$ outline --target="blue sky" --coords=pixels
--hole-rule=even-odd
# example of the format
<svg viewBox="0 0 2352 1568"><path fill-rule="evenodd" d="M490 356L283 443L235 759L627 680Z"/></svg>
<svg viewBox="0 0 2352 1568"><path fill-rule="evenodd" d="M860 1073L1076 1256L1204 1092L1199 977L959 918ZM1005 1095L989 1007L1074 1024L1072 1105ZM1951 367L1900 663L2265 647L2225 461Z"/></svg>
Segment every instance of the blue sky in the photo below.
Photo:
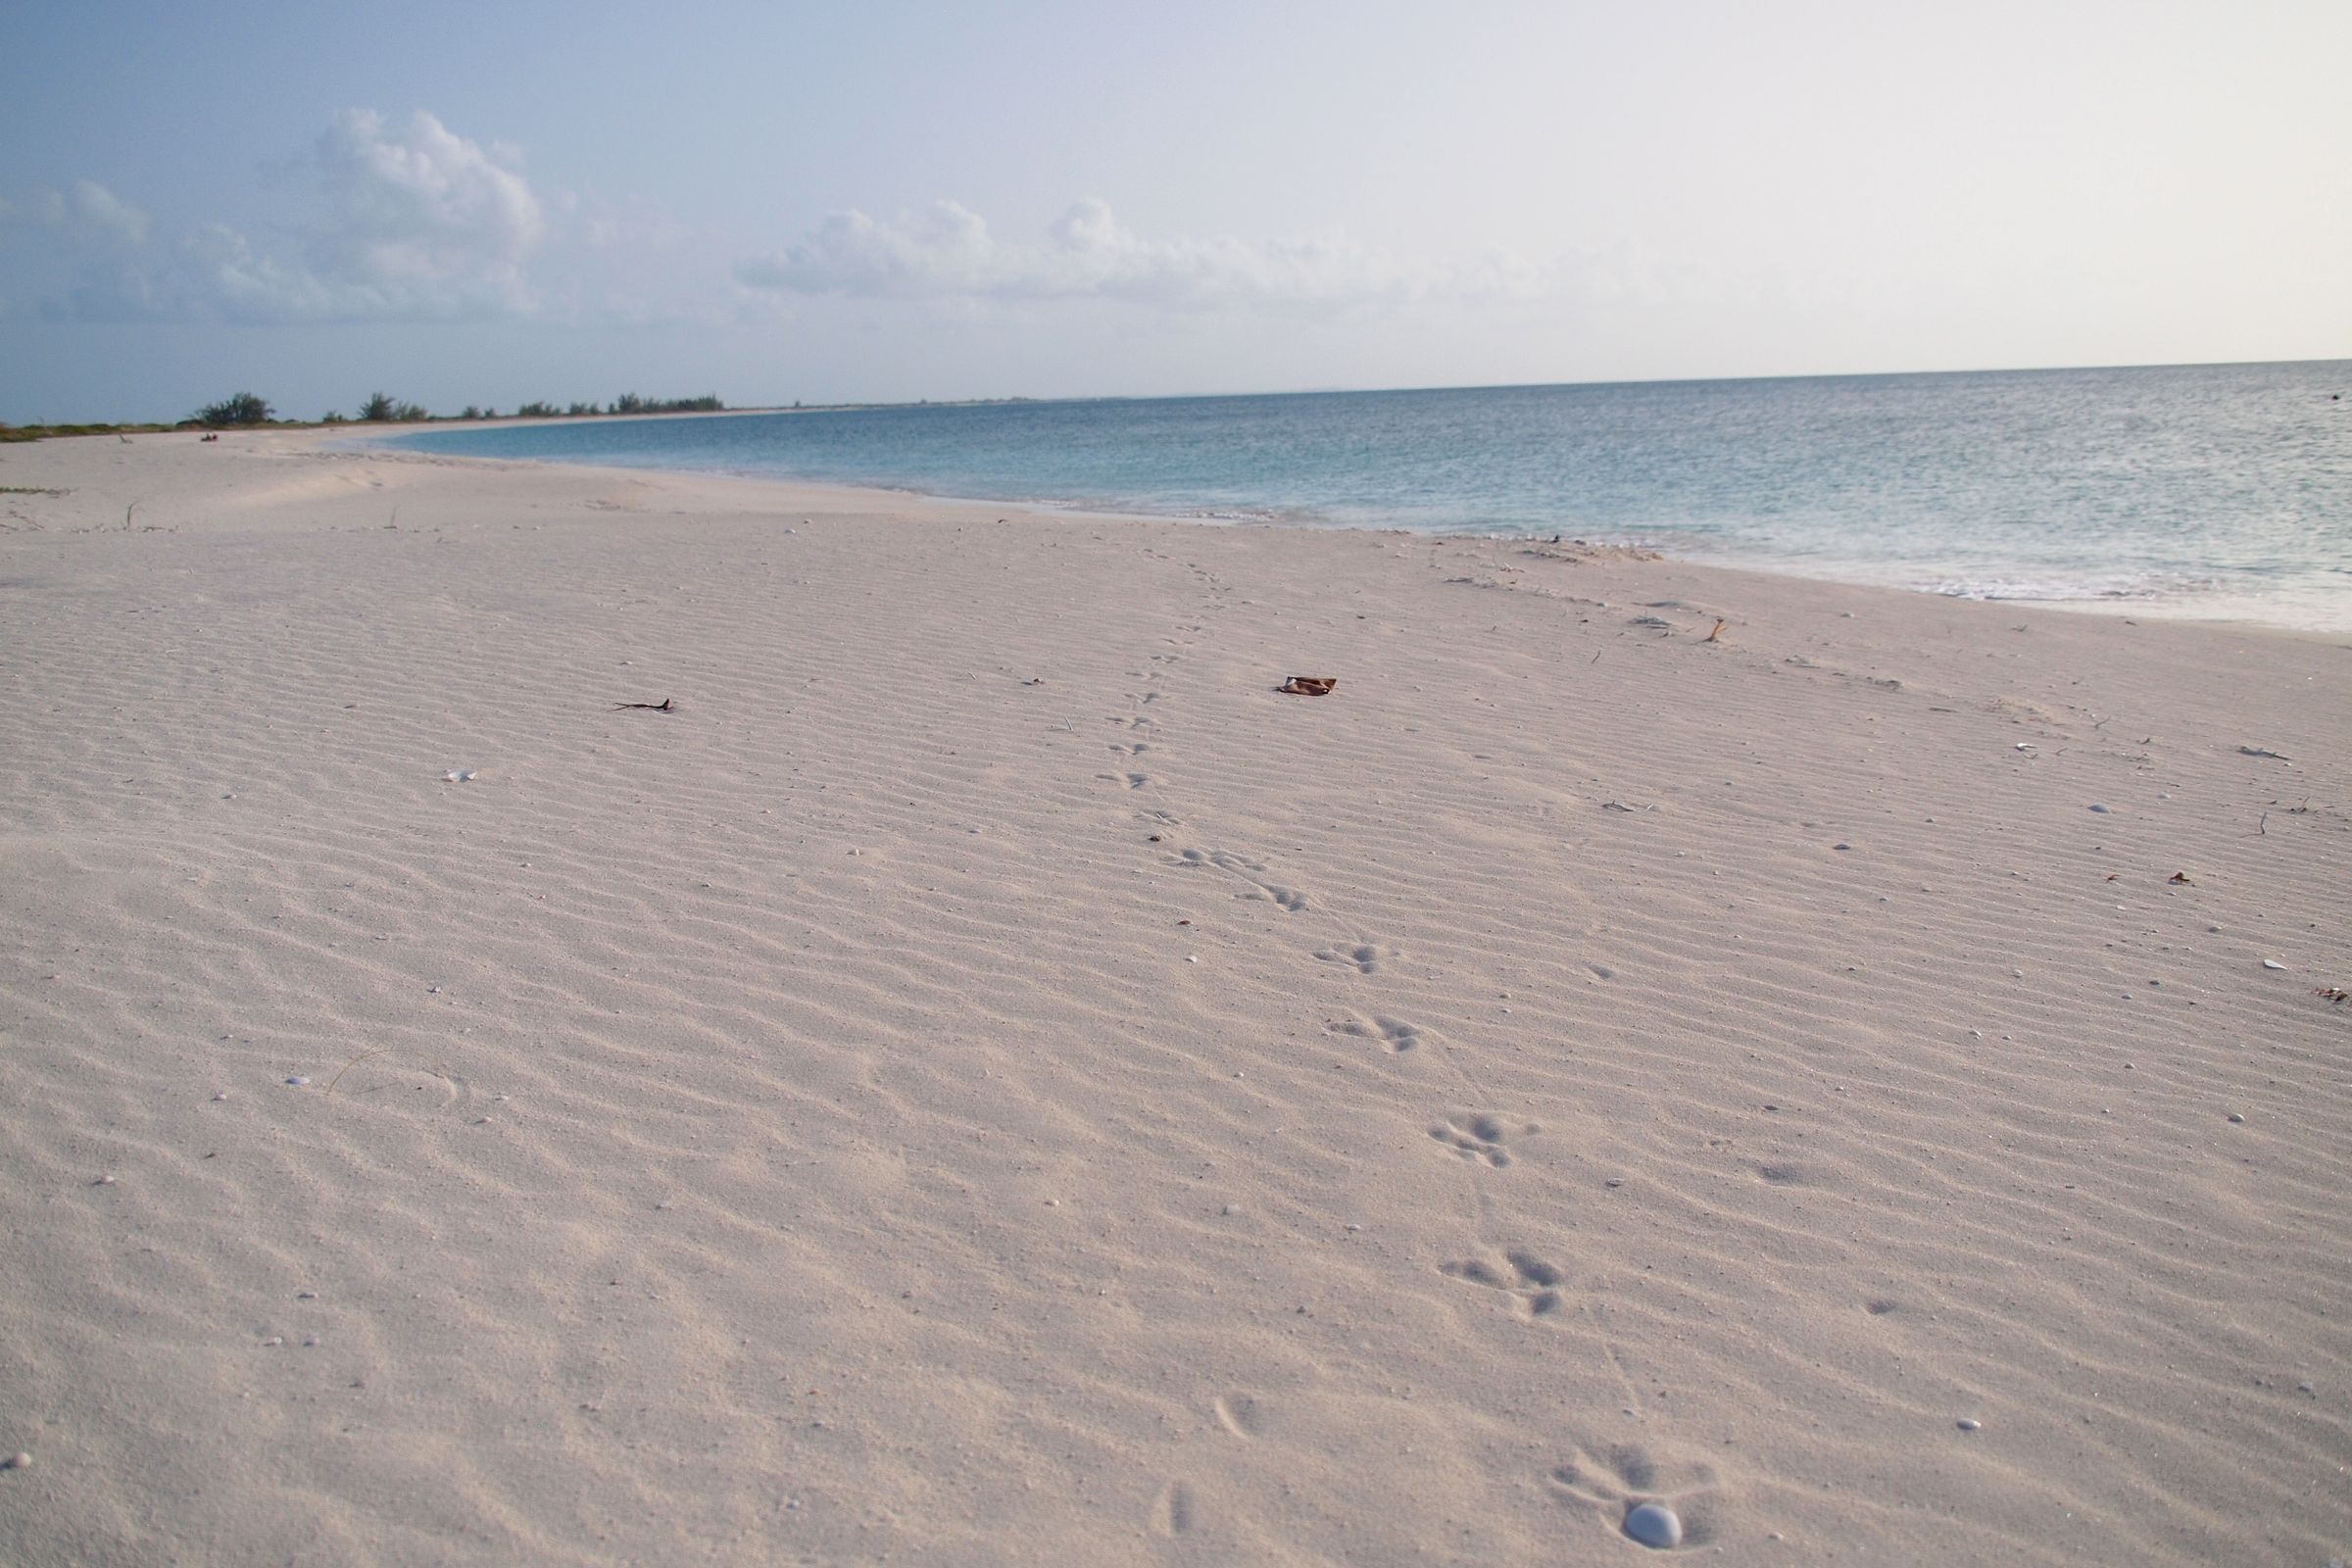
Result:
<svg viewBox="0 0 2352 1568"><path fill-rule="evenodd" d="M714 391L731 402L1138 394L2352 356L2352 177L2343 83L2352 80L2352 5L2325 3L1747 4L1116 5L427 4L355 21L307 6L12 6L0 29L0 419L167 417L246 387L298 416L344 409L378 387L435 408Z"/></svg>

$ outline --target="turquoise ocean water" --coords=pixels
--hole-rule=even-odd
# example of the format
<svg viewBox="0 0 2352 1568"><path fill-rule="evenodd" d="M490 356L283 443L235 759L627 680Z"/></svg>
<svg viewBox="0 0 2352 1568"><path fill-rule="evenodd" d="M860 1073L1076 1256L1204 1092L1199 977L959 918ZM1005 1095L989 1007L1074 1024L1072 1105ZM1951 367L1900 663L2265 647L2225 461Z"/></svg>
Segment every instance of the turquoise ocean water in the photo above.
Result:
<svg viewBox="0 0 2352 1568"><path fill-rule="evenodd" d="M1570 537L1642 544L1693 560L1979 598L2070 604L2352 632L2352 361L2281 364L899 407L664 419L591 418L531 426L470 425L401 436L398 445L442 453L801 478L958 496L1250 522Z"/></svg>

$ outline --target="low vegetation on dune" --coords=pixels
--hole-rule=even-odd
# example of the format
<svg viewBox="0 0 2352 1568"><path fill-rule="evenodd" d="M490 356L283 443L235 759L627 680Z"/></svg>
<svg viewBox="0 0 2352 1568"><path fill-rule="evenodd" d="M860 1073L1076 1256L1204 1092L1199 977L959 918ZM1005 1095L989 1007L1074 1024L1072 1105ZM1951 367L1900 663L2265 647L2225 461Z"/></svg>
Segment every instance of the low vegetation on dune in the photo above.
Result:
<svg viewBox="0 0 2352 1568"><path fill-rule="evenodd" d="M23 425L0 424L0 443L27 442L58 437L82 436L113 433L129 434L167 431L178 427L152 423L45 423Z"/></svg>
<svg viewBox="0 0 2352 1568"><path fill-rule="evenodd" d="M50 422L17 425L0 422L0 443L33 441L53 437L164 432L178 429L224 429L269 426L301 427L314 423L336 425L352 422L352 417L331 409L318 421L279 418L270 401L252 391L238 391L206 406L177 423ZM535 401L518 407L514 416L541 418L722 412L728 407L715 395L668 399L651 398L628 392L604 405L576 401L564 406ZM500 417L496 410L469 404L457 416L435 416L420 404L400 400L380 390L372 392L363 401L356 418L362 422L475 421Z"/></svg>

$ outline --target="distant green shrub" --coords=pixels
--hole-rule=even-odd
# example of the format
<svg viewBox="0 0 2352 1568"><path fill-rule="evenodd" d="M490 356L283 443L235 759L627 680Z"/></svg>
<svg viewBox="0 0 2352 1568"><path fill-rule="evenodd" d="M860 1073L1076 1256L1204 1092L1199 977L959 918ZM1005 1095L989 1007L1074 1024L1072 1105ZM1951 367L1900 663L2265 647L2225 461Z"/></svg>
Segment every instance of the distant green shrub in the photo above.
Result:
<svg viewBox="0 0 2352 1568"><path fill-rule="evenodd" d="M272 417L272 409L264 399L250 392L238 392L220 401L204 407L193 417L196 422L209 426L251 426L266 423Z"/></svg>

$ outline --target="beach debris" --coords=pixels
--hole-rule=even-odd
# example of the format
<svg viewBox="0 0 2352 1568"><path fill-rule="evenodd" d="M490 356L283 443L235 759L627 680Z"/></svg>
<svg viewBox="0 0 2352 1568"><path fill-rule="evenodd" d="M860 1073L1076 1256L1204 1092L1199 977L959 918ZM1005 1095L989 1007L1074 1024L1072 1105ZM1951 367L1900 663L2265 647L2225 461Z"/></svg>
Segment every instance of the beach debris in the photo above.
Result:
<svg viewBox="0 0 2352 1568"><path fill-rule="evenodd" d="M465 783L473 781L477 776L475 771L470 769L454 769L445 772L442 777L445 782L458 783Z"/></svg>
<svg viewBox="0 0 2352 1568"><path fill-rule="evenodd" d="M2245 1118L2242 1113L2232 1112L2228 1114L2227 1120L2233 1124L2244 1124Z"/></svg>
<svg viewBox="0 0 2352 1568"><path fill-rule="evenodd" d="M1706 637L1702 639L1702 643L1716 643L1720 641L1722 633L1728 624L1728 619L1718 617L1715 621L1714 625Z"/></svg>
<svg viewBox="0 0 2352 1568"><path fill-rule="evenodd" d="M615 710L641 710L658 712L668 713L675 711L674 699L666 698L662 703L630 702L617 703L612 706Z"/></svg>
<svg viewBox="0 0 2352 1568"><path fill-rule="evenodd" d="M1046 683L1045 677L1038 677L1024 678L1020 684L1030 687L1041 686Z"/></svg>
<svg viewBox="0 0 2352 1568"><path fill-rule="evenodd" d="M0 1469L11 1470L22 1470L29 1467L33 1461L29 1452L20 1451L0 1460Z"/></svg>
<svg viewBox="0 0 2352 1568"><path fill-rule="evenodd" d="M2237 749L2240 754L2250 757L2285 760L2292 760L2286 755L2266 749L2242 745Z"/></svg>
<svg viewBox="0 0 2352 1568"><path fill-rule="evenodd" d="M286 1085L294 1087L304 1087L309 1085L311 1080L308 1076L294 1075L283 1079Z"/></svg>
<svg viewBox="0 0 2352 1568"><path fill-rule="evenodd" d="M2278 960L2266 958L2262 962L2264 968L2271 970L2283 970L2287 967Z"/></svg>
<svg viewBox="0 0 2352 1568"><path fill-rule="evenodd" d="M1961 1418L1955 1423L1958 1429L1965 1432L1975 1432L1982 1429L1982 1423L1978 1420L1971 1418Z"/></svg>
<svg viewBox="0 0 2352 1568"><path fill-rule="evenodd" d="M1625 1534L1639 1544L1650 1548L1665 1549L1680 1545L1684 1538L1682 1523L1672 1508L1661 1502L1651 1501L1638 1504L1628 1511L1622 1525Z"/></svg>
<svg viewBox="0 0 2352 1568"><path fill-rule="evenodd" d="M2092 804L2086 808L2093 813L2106 814L2110 813L2110 808L2102 804Z"/></svg>
<svg viewBox="0 0 2352 1568"><path fill-rule="evenodd" d="M1672 630L1672 623L1662 617L1651 615L1630 617L1629 624L1642 627Z"/></svg>
<svg viewBox="0 0 2352 1568"><path fill-rule="evenodd" d="M1319 697L1331 694L1337 683L1336 677L1316 677L1293 675L1281 686L1277 688L1278 694L1310 696Z"/></svg>
<svg viewBox="0 0 2352 1568"><path fill-rule="evenodd" d="M2192 879L2183 871L2176 871L2167 880L2169 884L2174 884L2194 886Z"/></svg>
<svg viewBox="0 0 2352 1568"><path fill-rule="evenodd" d="M2318 989L2315 994L2332 1003L2339 1004L2352 1000L2352 993L2341 987L2331 986Z"/></svg>

